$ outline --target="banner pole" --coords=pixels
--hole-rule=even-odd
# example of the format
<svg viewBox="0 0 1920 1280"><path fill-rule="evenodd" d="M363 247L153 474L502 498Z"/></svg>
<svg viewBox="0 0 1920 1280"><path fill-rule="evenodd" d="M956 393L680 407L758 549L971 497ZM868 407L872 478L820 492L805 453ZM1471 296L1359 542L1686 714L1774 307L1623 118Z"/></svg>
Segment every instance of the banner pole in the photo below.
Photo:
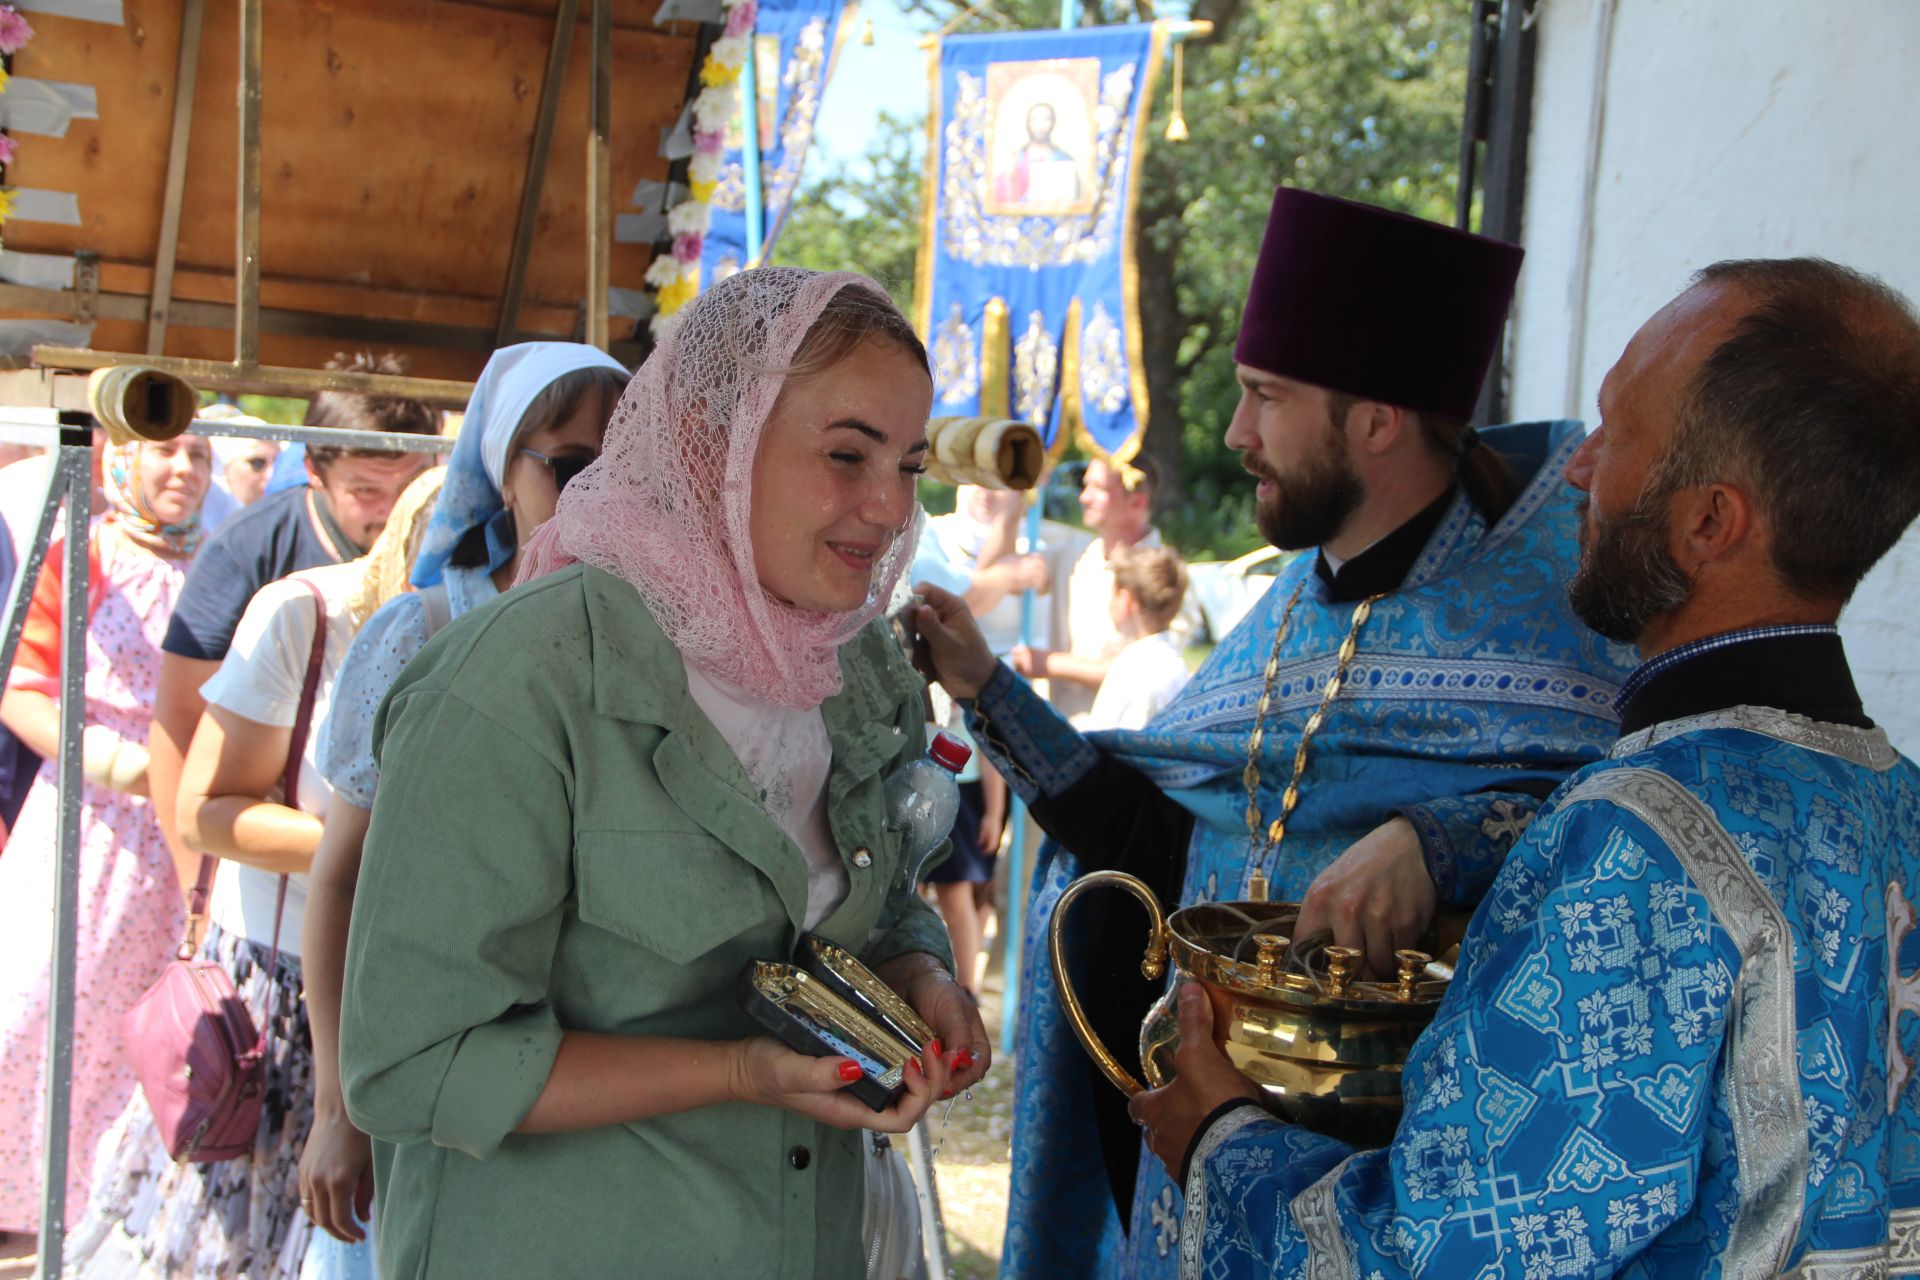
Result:
<svg viewBox="0 0 1920 1280"><path fill-rule="evenodd" d="M747 32L747 52L740 81L742 105L742 165L745 182L745 206L747 267L759 266L764 246L764 213L759 128L757 72L757 18L754 30Z"/></svg>
<svg viewBox="0 0 1920 1280"><path fill-rule="evenodd" d="M1017 1025L1025 899L1029 887L1026 882L1026 844L1027 810L1016 794L1011 799L1009 822L1010 829L1007 907L1003 930L1003 990L1000 1049L1005 1054L1013 1043ZM1041 487L1027 519L1024 554L1035 554L1041 540L1045 487ZM1028 590L1021 597L1020 644L1029 645L1032 641L1032 626L1037 597ZM1079 26L1079 0L1062 0L1060 28L1067 31ZM1055 583L1055 590L1064 589L1064 584Z"/></svg>

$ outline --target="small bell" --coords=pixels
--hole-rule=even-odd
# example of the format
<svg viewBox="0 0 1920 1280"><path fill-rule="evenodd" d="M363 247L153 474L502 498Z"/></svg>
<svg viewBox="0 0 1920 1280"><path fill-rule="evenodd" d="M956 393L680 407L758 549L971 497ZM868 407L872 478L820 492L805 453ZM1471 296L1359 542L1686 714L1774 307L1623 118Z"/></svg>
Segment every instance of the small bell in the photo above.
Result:
<svg viewBox="0 0 1920 1280"><path fill-rule="evenodd" d="M875 30L871 19L864 19L862 25L859 39L862 46L870 47L875 44Z"/></svg>
<svg viewBox="0 0 1920 1280"><path fill-rule="evenodd" d="M1164 136L1168 142L1183 142L1189 139L1190 134L1183 113L1184 41L1175 43L1173 58L1173 89L1170 116Z"/></svg>

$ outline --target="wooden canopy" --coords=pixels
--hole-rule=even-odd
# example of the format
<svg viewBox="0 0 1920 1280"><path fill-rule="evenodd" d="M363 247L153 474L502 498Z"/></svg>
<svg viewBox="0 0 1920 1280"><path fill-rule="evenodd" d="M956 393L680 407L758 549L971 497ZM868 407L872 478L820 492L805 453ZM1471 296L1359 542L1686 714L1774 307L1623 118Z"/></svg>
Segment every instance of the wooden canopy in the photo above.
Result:
<svg viewBox="0 0 1920 1280"><path fill-rule="evenodd" d="M402 351L414 376L471 380L497 342L543 337L601 340L617 349L635 328L617 300L604 333L605 293L589 285L596 268L615 290L642 291L664 196L636 205L636 188L669 178L661 146L686 104L703 28L693 21L653 24L662 0L122 0L123 25L40 12L23 3L38 34L14 59L14 77L92 86L98 119L73 119L63 138L14 130L16 161L6 169L7 185L77 195L79 225L14 218L3 229L6 250L80 257L78 289L0 285L0 317L91 320L93 350L247 363L236 351L235 299L248 293L243 257L243 23L258 20L258 365L314 369L343 348ZM592 182L594 24L607 34L606 169ZM177 245L169 243L169 207L177 208ZM615 238L618 215L643 215Z"/></svg>

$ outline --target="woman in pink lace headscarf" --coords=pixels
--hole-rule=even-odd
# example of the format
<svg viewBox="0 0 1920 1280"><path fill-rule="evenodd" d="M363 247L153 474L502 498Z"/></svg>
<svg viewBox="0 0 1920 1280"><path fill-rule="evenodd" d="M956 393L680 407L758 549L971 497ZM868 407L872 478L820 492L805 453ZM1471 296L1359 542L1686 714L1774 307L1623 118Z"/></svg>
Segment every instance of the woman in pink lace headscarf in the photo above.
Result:
<svg viewBox="0 0 1920 1280"><path fill-rule="evenodd" d="M568 484L554 518L525 548L520 588L448 625L399 677L375 727L382 767L349 944L339 1057L349 1114L375 1141L382 1274L597 1274L864 1275L862 1128L903 1132L939 1097L971 1085L988 1065L985 1029L951 972L944 930L901 872L903 836L884 822L882 779L924 748L923 689L877 617L909 561L931 394L924 349L879 288L860 276L762 268L733 276L703 295L627 387L597 461ZM786 960L806 932L857 953L918 1010L937 1034L904 1069L905 1096L877 1113L845 1091L863 1071L853 1056L807 1057L760 1033L735 991L751 962Z"/></svg>

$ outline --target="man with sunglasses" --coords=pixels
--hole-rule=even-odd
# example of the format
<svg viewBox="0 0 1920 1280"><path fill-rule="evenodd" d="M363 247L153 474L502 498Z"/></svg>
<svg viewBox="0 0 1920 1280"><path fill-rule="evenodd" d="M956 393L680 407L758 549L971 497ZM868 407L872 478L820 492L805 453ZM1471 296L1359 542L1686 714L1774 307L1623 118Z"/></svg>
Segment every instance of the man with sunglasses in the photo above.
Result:
<svg viewBox="0 0 1920 1280"><path fill-rule="evenodd" d="M206 704L199 691L227 654L238 622L258 589L295 571L354 559L364 554L383 527L400 492L434 461L429 453L313 448L306 453L308 484L262 497L228 522L199 552L177 603L165 640L150 743L150 784L156 812L174 851L183 889L191 883L199 860L178 839L175 812L181 763ZM303 424L340 429L432 435L439 430L439 413L420 401L323 391L312 399ZM349 372L397 374L405 370L399 356L364 353L329 363L329 368Z"/></svg>

